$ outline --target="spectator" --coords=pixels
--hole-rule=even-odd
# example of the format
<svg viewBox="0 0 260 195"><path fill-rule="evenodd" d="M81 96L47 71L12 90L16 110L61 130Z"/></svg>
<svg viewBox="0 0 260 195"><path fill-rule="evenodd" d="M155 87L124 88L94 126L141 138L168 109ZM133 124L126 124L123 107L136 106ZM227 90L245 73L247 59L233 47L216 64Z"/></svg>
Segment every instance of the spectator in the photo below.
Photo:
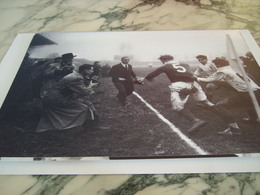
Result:
<svg viewBox="0 0 260 195"><path fill-rule="evenodd" d="M130 59L126 56L121 58L121 63L117 64L113 66L112 67L109 73L109 74L112 78L112 82L113 82L118 91L118 93L117 97L122 106L126 106L127 105L126 101L126 97L130 95L131 95L134 90L134 80L137 81L137 79L136 75L133 70L132 65L129 64Z"/></svg>
<svg viewBox="0 0 260 195"><path fill-rule="evenodd" d="M42 99L50 89L56 85L58 81L59 81L65 76L73 72L76 68L76 66L72 63L75 56L71 53L66 53L61 56L61 60L55 60L55 62L50 64L46 67L46 69L43 74L43 80L40 96Z"/></svg>
<svg viewBox="0 0 260 195"><path fill-rule="evenodd" d="M39 123L37 127L36 132L41 132L49 130L64 130L83 125L87 119L94 120L97 116L95 108L89 100L89 96L92 92L92 87L96 86L96 84L90 83L89 86L85 86L84 77L93 73L93 69L91 65L80 65L78 73L75 71L67 75L58 82L56 86L49 90L43 98L43 113Z"/></svg>

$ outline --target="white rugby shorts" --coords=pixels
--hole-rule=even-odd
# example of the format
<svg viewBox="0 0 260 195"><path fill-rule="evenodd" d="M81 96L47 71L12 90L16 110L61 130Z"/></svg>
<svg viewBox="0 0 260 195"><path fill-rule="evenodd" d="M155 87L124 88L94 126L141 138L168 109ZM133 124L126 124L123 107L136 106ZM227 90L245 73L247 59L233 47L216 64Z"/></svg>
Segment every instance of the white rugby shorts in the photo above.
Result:
<svg viewBox="0 0 260 195"><path fill-rule="evenodd" d="M195 81L193 82L179 82L171 83L169 86L169 87L171 91L171 99L172 109L176 111L179 111L183 109L190 96L192 96L194 100L199 101L203 101L207 99L207 98L204 92L199 84ZM180 94L182 90L189 91L189 92L185 97L181 97L181 94Z"/></svg>

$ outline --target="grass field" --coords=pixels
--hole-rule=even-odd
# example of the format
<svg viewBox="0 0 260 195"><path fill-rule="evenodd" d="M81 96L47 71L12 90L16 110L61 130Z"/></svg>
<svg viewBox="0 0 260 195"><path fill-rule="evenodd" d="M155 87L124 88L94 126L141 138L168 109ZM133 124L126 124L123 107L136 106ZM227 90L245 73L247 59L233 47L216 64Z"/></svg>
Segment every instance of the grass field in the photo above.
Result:
<svg viewBox="0 0 260 195"><path fill-rule="evenodd" d="M100 122L97 124L92 124L64 131L51 131L40 133L35 133L35 128L39 120L40 114L37 103L32 103L22 107L13 115L7 119L0 121L0 157L69 157L92 156L129 157L152 157L183 156L198 155L196 151L181 139L178 135L135 95L128 96L129 105L123 108L118 102L116 96L117 92L112 83L110 78L102 78L101 83L96 94L91 97L100 117ZM238 135L221 135L217 132L224 130L226 127L223 121L217 116L200 106L191 99L186 106L193 111L198 117L207 121L207 124L199 129L199 131L190 136L186 131L191 125L189 121L171 110L169 84L170 84L165 75L161 75L152 82L146 81L144 85L136 85L136 92L141 96L167 119L171 122L186 136L204 150L210 155L215 154L219 155L239 153L260 153L260 130L259 125L249 124L241 122L241 118L247 115L242 109L236 108L230 108L234 115L238 120L242 134ZM153 69L147 68L137 68L134 69L138 75L143 76ZM229 92L221 90L215 93L217 94L215 100L223 98Z"/></svg>

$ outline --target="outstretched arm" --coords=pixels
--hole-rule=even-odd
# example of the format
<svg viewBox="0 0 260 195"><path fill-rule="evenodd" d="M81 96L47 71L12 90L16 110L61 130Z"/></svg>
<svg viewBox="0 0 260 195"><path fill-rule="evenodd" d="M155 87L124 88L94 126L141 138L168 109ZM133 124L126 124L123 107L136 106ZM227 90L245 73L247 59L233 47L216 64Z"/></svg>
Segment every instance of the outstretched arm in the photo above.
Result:
<svg viewBox="0 0 260 195"><path fill-rule="evenodd" d="M197 78L198 81L207 82L207 83L210 82L219 81L224 78L225 74L221 72L217 72L212 75L206 78L200 78L202 77Z"/></svg>
<svg viewBox="0 0 260 195"><path fill-rule="evenodd" d="M160 67L155 70L147 75L144 79L146 79L150 81L154 79L153 78L157 77L159 75L164 72L164 66L163 66L161 67Z"/></svg>
<svg viewBox="0 0 260 195"><path fill-rule="evenodd" d="M202 74L203 70L199 67L195 70L194 75L194 76L198 77Z"/></svg>

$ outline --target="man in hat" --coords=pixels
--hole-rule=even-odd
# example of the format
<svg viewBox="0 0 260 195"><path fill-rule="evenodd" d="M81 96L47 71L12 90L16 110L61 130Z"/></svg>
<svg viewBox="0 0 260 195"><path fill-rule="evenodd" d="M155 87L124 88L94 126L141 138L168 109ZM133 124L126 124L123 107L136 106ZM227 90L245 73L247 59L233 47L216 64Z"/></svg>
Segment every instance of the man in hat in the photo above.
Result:
<svg viewBox="0 0 260 195"><path fill-rule="evenodd" d="M43 74L43 82L40 94L41 98L46 94L48 90L55 86L57 82L63 78L65 76L71 73L75 70L76 70L76 65L73 64L73 58L77 56L70 53L66 53L61 56L61 60L53 63L49 64Z"/></svg>
<svg viewBox="0 0 260 195"><path fill-rule="evenodd" d="M74 53L67 53L65 54L64 54L60 57L62 57L61 64L63 67L63 68L65 67L70 68L74 67L75 69L75 65L73 63L74 56L75 57L77 56L72 54Z"/></svg>

